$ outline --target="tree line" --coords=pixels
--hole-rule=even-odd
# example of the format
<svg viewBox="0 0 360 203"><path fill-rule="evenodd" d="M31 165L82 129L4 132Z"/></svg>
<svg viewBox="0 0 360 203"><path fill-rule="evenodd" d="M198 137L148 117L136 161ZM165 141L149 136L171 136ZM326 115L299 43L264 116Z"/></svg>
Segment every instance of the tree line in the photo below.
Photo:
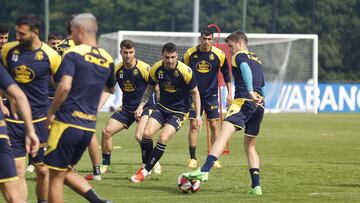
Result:
<svg viewBox="0 0 360 203"><path fill-rule="evenodd" d="M360 40L360 1L354 0L247 0L246 15L246 33L276 33L319 34L319 82L360 82L360 52L359 48ZM193 0L174 1L170 0L101 0L50 0L50 30L65 33L65 22L72 13L93 12L99 20L99 34L123 30L164 31L192 32ZM212 23L220 25L223 32L230 32L244 28L242 22L243 0L200 0L200 29ZM0 22L7 24L11 31L12 40L14 37L14 22L17 17L26 13L35 13L44 19L44 0L2 0L0 7Z"/></svg>

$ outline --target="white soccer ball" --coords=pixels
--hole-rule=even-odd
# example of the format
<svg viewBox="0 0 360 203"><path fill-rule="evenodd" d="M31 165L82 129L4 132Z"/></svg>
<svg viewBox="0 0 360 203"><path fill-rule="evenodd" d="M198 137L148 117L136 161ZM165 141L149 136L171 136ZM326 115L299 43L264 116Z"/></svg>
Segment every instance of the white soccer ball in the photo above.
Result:
<svg viewBox="0 0 360 203"><path fill-rule="evenodd" d="M178 178L178 186L179 190L183 192L184 193L195 193L199 191L200 189L200 187L201 181L197 180L191 180L186 177L182 175L181 174Z"/></svg>

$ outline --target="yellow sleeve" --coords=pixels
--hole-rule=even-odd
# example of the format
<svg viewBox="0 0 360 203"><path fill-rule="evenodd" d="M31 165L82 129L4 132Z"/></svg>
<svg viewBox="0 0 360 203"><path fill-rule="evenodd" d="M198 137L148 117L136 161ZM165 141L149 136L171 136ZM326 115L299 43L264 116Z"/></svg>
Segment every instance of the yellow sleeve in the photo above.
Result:
<svg viewBox="0 0 360 203"><path fill-rule="evenodd" d="M190 67L183 63L179 61L178 62L178 67L177 67L181 74L182 74L186 84L189 84L191 80L193 75L192 73L193 73Z"/></svg>
<svg viewBox="0 0 360 203"><path fill-rule="evenodd" d="M8 68L8 64L6 59L10 50L14 47L18 45L19 43L18 41L14 41L12 42L6 43L3 47L2 51L1 52L1 56L2 64L6 67L4 68Z"/></svg>
<svg viewBox="0 0 360 203"><path fill-rule="evenodd" d="M212 52L216 54L218 57L220 61L220 67L223 67L225 60L226 55L225 54L222 50L218 48L213 46L212 48Z"/></svg>
<svg viewBox="0 0 360 203"><path fill-rule="evenodd" d="M160 66L161 68L161 66L163 62L163 60L159 60L161 61L156 62L150 70L149 74L152 80L156 82L157 82L156 71Z"/></svg>
<svg viewBox="0 0 360 203"><path fill-rule="evenodd" d="M49 59L51 72L52 75L55 75L60 66L61 62L61 57L58 53L45 43L43 41L42 49L47 55Z"/></svg>
<svg viewBox="0 0 360 203"><path fill-rule="evenodd" d="M144 78L146 82L148 82L149 76L150 66L144 62L140 60L138 60L138 64L137 66L141 73L143 78Z"/></svg>

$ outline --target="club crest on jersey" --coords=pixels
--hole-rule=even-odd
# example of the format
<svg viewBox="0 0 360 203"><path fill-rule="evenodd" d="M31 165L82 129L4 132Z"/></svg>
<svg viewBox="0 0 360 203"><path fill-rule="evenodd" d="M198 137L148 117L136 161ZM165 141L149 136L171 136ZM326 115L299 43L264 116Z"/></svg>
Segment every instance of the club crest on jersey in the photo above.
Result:
<svg viewBox="0 0 360 203"><path fill-rule="evenodd" d="M158 73L158 79L163 79L163 71L161 69Z"/></svg>
<svg viewBox="0 0 360 203"><path fill-rule="evenodd" d="M199 58L199 57L196 53L193 57L194 59Z"/></svg>
<svg viewBox="0 0 360 203"><path fill-rule="evenodd" d="M210 54L209 59L210 60L214 60L215 58L214 54Z"/></svg>
<svg viewBox="0 0 360 203"><path fill-rule="evenodd" d="M174 71L174 77L177 78L179 77L179 72L178 71Z"/></svg>
<svg viewBox="0 0 360 203"><path fill-rule="evenodd" d="M35 60L38 60L39 61L44 59L44 56L42 51L37 51L35 54Z"/></svg>
<svg viewBox="0 0 360 203"><path fill-rule="evenodd" d="M196 68L198 72L203 73L207 73L211 71L212 69L212 67L210 63L204 60L202 60L202 61L196 64Z"/></svg>
<svg viewBox="0 0 360 203"><path fill-rule="evenodd" d="M20 83L28 83L34 80L35 76L35 74L33 70L25 65L19 65L21 66L17 66L12 70L12 74L15 80L16 81Z"/></svg>
<svg viewBox="0 0 360 203"><path fill-rule="evenodd" d="M133 74L135 76L137 76L139 73L137 69L134 69Z"/></svg>

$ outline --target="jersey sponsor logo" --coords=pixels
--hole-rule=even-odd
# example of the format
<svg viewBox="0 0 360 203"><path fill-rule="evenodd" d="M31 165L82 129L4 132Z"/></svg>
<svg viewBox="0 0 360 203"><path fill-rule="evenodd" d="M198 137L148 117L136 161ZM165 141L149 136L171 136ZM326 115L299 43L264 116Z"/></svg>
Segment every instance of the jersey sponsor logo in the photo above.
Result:
<svg viewBox="0 0 360 203"><path fill-rule="evenodd" d="M178 71L174 71L174 77L177 78L179 77L179 72Z"/></svg>
<svg viewBox="0 0 360 203"><path fill-rule="evenodd" d="M207 73L211 71L212 69L212 67L210 63L204 60L202 60L202 61L196 64L196 68L198 72L203 73Z"/></svg>
<svg viewBox="0 0 360 203"><path fill-rule="evenodd" d="M78 111L74 110L76 111L73 111L72 115L73 117L77 117L81 119L93 121L96 121L96 115L91 114L87 114L83 112Z"/></svg>
<svg viewBox="0 0 360 203"><path fill-rule="evenodd" d="M195 54L193 57L195 59L199 58L199 56Z"/></svg>
<svg viewBox="0 0 360 203"><path fill-rule="evenodd" d="M35 54L35 60L36 60L40 61L44 59L44 56L42 51L37 51Z"/></svg>
<svg viewBox="0 0 360 203"><path fill-rule="evenodd" d="M28 83L34 80L35 78L35 72L30 68L25 65L19 65L21 66L17 66L12 70L12 74L15 80L16 81L20 83Z"/></svg>
<svg viewBox="0 0 360 203"><path fill-rule="evenodd" d="M99 58L93 55L89 54L85 54L84 57L85 61L87 61L87 62L95 64L104 68L109 68L110 64L107 60L103 58Z"/></svg>
<svg viewBox="0 0 360 203"><path fill-rule="evenodd" d="M126 92L131 92L135 91L136 87L136 85L132 82L129 80L125 80L122 84L122 90Z"/></svg>
<svg viewBox="0 0 360 203"><path fill-rule="evenodd" d="M176 87L172 84L170 83L172 82L166 81L168 82L164 82L163 85L163 89L168 92L171 93L175 93L176 91Z"/></svg>

